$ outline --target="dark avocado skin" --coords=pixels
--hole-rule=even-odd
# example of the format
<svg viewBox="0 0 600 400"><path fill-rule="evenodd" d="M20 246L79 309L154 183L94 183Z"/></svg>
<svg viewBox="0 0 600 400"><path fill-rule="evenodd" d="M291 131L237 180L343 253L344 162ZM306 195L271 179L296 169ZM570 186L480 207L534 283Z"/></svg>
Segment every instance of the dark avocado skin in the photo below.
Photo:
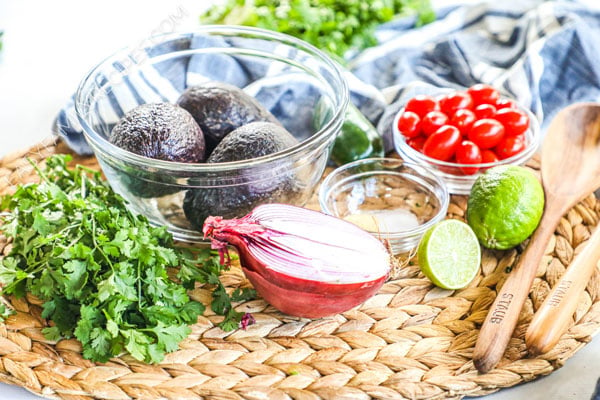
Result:
<svg viewBox="0 0 600 400"><path fill-rule="evenodd" d="M269 176L265 179L261 176L247 176L248 181L258 181L248 185L189 190L184 198L183 209L187 218L195 229L201 230L205 219L210 215L228 218L240 217L246 214L259 204L271 202L287 202L292 200L301 193L295 174L291 171L274 177ZM238 128L225 137L213 151L207 161L209 163L230 162L255 158L281 151L296 145L298 141L287 131L279 125L267 122L253 122Z"/></svg>
<svg viewBox="0 0 600 400"><path fill-rule="evenodd" d="M182 93L177 102L179 106L189 111L203 131L205 136L207 150L208 154L217 146L224 137L234 130L249 123L257 121L264 121L279 124L276 118L255 99L237 87L221 82L207 82L203 84L190 87Z"/></svg>
<svg viewBox="0 0 600 400"><path fill-rule="evenodd" d="M205 158L205 144L203 132L189 112L178 106L167 103L149 103L138 106L130 111L115 125L110 134L109 141L119 147L142 156L160 160L193 163L203 162ZM121 177L123 182L133 194L144 198L164 196L180 190L176 187L154 183L150 181L163 181L168 184L168 177L152 175L133 171L131 174L125 174Z"/></svg>
<svg viewBox="0 0 600 400"><path fill-rule="evenodd" d="M261 157L267 155L284 150L297 144L299 142L286 130L282 126L267 122L252 122L236 129L222 139L218 146L211 153L207 161L209 163L229 162Z"/></svg>
<svg viewBox="0 0 600 400"><path fill-rule="evenodd" d="M138 106L127 113L111 131L109 141L119 147L134 153L151 158L169 161L195 163L204 161L205 152L205 144L203 132L189 112L182 108L168 103L149 103Z"/></svg>

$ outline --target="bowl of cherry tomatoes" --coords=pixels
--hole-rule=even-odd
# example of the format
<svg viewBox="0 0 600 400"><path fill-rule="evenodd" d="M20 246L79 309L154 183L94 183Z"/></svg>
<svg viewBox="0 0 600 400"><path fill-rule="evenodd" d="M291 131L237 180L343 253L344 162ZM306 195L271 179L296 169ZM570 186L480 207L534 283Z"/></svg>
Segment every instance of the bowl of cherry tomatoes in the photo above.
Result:
<svg viewBox="0 0 600 400"><path fill-rule="evenodd" d="M477 84L464 91L446 91L437 96L425 95L418 95L408 100L395 117L393 125L393 137L395 149L403 159L432 168L446 184L450 193L459 194L469 194L471 187L478 175L493 166L509 164L523 164L529 160L538 149L540 142L540 129L536 116L513 100L501 96L497 89L485 84Z"/></svg>

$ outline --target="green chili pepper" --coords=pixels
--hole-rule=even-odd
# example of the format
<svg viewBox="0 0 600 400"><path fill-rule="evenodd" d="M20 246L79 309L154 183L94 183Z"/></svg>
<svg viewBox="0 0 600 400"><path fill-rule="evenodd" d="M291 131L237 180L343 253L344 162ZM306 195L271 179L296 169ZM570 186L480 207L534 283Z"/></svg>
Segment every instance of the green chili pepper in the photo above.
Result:
<svg viewBox="0 0 600 400"><path fill-rule="evenodd" d="M350 103L345 115L345 119L340 132L335 140L331 153L330 158L336 165L342 165L354 161L367 158L384 156L383 140L376 129L354 105ZM316 105L313 121L316 129L320 129L332 116L333 110L324 97Z"/></svg>

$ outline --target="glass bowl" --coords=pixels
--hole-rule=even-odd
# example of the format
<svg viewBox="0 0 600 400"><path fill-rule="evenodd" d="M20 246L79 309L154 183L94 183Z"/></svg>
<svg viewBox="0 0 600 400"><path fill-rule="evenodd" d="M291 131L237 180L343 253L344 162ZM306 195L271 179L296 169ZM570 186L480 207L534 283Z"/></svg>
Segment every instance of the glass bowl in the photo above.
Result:
<svg viewBox="0 0 600 400"><path fill-rule="evenodd" d="M337 64L316 48L292 37L260 29L225 26L205 26L193 32L150 37L137 46L124 49L105 59L82 80L75 96L76 113L86 138L111 186L126 199L132 211L146 216L153 224L166 226L176 239L195 242L202 240L201 227L192 225L187 219L183 208L186 197L195 198L206 196L210 201L197 203L189 202L200 215L216 215L228 218L243 216L260 203L275 202L302 205L310 198L324 171L332 144L342 125L349 95L347 85ZM256 99L276 116L285 128L299 140L298 144L283 151L257 158L240 161L208 164L164 161L141 156L112 145L107 139L113 127L125 113L142 103L161 102L175 103L179 95L188 87L208 80L221 81L241 88ZM327 103L330 109L319 129L313 128L314 110L319 101Z"/></svg>
<svg viewBox="0 0 600 400"><path fill-rule="evenodd" d="M415 248L423 235L431 226L445 218L449 202L449 194L442 180L427 168L398 159L386 158L371 158L353 162L337 168L326 177L319 190L319 201L321 209L324 213L353 222L374 235L388 242L394 254L406 253Z"/></svg>
<svg viewBox="0 0 600 400"><path fill-rule="evenodd" d="M491 163L469 164L464 164L442 161L427 156L408 145L406 139L400 132L398 128L398 120L404 109L402 108L395 116L392 127L393 133L393 140L395 149L402 159L431 168L444 182L447 186L450 193L455 194L468 195L473 184L479 175L487 169L494 166L511 164L518 165L526 163L535 153L538 149L541 139L540 127L537 118L527 109L517 104L520 110L524 112L528 115L530 122L529 129L524 133L526 141L526 147L522 152L508 158ZM466 174L462 170L471 171L478 171L474 173Z"/></svg>

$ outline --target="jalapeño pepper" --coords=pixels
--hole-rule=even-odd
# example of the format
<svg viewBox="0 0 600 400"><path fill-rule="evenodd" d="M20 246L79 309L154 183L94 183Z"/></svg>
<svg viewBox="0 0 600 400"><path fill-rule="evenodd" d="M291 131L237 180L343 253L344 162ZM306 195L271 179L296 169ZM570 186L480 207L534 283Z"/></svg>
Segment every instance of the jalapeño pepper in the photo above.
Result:
<svg viewBox="0 0 600 400"><path fill-rule="evenodd" d="M330 158L336 165L342 165L356 160L374 157L384 157L383 141L377 130L353 104L350 102L345 115L345 119L340 132L336 138L331 153ZM333 111L324 97L316 105L314 117L314 124L316 129L320 129L331 118Z"/></svg>

